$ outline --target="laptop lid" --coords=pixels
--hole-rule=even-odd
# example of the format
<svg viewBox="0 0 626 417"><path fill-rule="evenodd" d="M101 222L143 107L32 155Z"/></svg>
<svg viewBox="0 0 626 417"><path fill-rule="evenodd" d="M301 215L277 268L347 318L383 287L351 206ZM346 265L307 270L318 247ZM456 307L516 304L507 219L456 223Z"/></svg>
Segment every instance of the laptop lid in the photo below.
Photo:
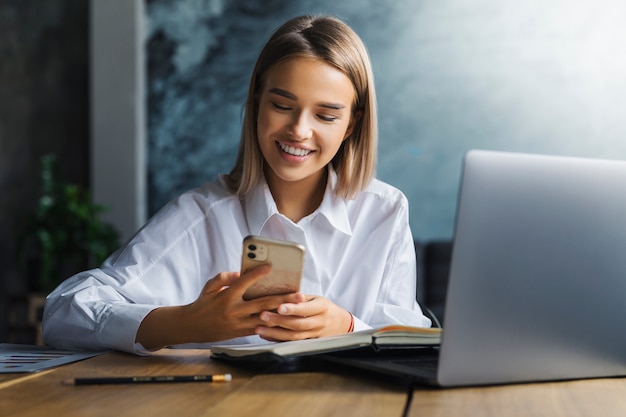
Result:
<svg viewBox="0 0 626 417"><path fill-rule="evenodd" d="M437 380L441 386L475 385L586 378L626 375L626 274L626 162L566 157L474 150L465 155L458 204L453 251Z"/></svg>

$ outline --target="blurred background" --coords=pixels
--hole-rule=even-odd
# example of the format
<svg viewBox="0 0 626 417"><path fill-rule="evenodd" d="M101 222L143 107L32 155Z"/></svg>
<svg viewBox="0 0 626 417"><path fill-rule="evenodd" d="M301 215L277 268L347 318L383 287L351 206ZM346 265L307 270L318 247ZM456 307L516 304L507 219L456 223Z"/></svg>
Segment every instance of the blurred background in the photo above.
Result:
<svg viewBox="0 0 626 417"><path fill-rule="evenodd" d="M229 170L235 160L247 83L257 54L270 33L287 18L306 13L329 13L344 19L363 38L372 58L379 101L380 139L378 177L404 191L411 204L411 227L416 240L423 242L452 240L456 198L462 157L468 149L479 148L626 160L626 3L620 0L524 0L506 3L499 0L382 1L370 0L91 0L0 0L0 253L0 342L32 342L32 293L43 293L34 281L41 267L23 268L22 238L34 214L41 210L44 187L41 158L52 153L57 157L59 175L66 183L81 186L103 210L88 211L116 229L119 245L171 198ZM35 264L39 251L30 250L26 263ZM73 273L71 267L63 267L57 275Z"/></svg>

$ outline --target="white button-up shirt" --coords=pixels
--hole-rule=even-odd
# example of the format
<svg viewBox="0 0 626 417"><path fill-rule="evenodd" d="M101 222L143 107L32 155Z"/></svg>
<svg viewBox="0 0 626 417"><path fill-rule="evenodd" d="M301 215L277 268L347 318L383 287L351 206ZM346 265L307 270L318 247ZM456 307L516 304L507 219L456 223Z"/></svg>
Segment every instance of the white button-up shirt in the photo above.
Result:
<svg viewBox="0 0 626 417"><path fill-rule="evenodd" d="M429 327L431 321L423 315L416 301L416 262L413 240L408 221L408 201L398 189L375 179L351 201L338 197L333 192L337 180L336 173L330 168L329 180L322 203L315 212L295 223L279 213L266 182L262 183L243 198L229 192L222 178L185 193L168 204L141 229L130 242L115 253L99 268L79 273L66 280L48 296L44 310L43 335L45 344L63 348L115 349L142 354L146 351L134 341L140 323L150 311L160 306L184 305L194 301L208 280L223 271L239 271L243 238L248 235L259 235L296 242L306 247L305 264L301 288L301 293L324 296L355 315L355 331L393 323ZM261 343L257 335L229 340L225 343ZM210 347L209 343L184 346Z"/></svg>

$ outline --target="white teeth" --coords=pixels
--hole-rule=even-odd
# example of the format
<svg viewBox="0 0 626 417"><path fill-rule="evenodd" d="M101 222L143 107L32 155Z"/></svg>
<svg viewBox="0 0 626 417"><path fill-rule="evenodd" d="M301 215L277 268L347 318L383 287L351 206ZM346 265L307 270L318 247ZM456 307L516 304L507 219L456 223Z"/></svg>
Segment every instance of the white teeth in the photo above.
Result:
<svg viewBox="0 0 626 417"><path fill-rule="evenodd" d="M279 142L279 145L282 150L288 154L301 157L309 154L313 151L292 147Z"/></svg>

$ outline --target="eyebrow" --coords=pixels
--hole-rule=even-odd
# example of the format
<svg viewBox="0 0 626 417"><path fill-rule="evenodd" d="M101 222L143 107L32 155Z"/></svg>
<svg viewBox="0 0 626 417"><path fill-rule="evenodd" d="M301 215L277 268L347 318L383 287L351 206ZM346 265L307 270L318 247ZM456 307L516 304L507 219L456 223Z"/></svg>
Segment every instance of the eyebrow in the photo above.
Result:
<svg viewBox="0 0 626 417"><path fill-rule="evenodd" d="M297 100L297 97L291 93L285 90L278 88L270 88L269 92L286 98L292 100ZM340 103L320 103L319 106L330 109L339 110L345 108L346 106Z"/></svg>

